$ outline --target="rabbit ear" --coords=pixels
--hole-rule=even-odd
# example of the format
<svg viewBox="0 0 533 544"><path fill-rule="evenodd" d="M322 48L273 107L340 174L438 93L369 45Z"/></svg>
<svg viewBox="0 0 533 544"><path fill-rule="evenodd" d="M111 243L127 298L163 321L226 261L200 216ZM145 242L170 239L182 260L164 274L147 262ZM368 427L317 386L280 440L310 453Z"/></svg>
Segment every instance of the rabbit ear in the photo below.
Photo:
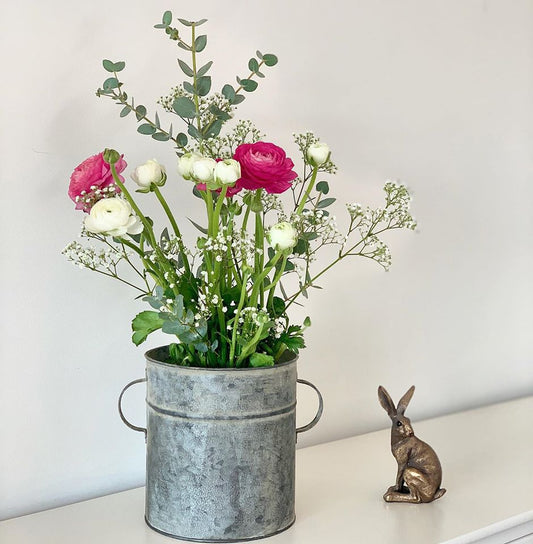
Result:
<svg viewBox="0 0 533 544"><path fill-rule="evenodd" d="M414 385L409 388L409 389L403 396L398 403L398 414L403 415L413 395L415 390L415 386Z"/></svg>
<svg viewBox="0 0 533 544"><path fill-rule="evenodd" d="M397 413L395 405L390 396L386 390L383 386L378 386L378 397L381 405L385 410L388 414L390 418L395 417Z"/></svg>

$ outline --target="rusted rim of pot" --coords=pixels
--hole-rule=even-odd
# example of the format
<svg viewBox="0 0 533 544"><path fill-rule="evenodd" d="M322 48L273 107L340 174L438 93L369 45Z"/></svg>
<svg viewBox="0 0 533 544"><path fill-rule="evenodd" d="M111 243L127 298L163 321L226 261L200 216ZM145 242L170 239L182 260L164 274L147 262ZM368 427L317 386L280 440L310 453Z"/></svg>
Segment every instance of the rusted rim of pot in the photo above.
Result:
<svg viewBox="0 0 533 544"><path fill-rule="evenodd" d="M168 354L168 345L164 345L149 350L144 354L147 361L169 367L182 369L204 371L229 371L233 372L238 371L248 371L273 370L293 364L298 360L299 356L291 352L290 354L285 355L286 351L282 356L282 359L288 357L288 359L269 367L246 367L242 368L232 367L211 367L185 366L169 363L158 358L158 354L163 354L160 358L166 358L166 354Z"/></svg>

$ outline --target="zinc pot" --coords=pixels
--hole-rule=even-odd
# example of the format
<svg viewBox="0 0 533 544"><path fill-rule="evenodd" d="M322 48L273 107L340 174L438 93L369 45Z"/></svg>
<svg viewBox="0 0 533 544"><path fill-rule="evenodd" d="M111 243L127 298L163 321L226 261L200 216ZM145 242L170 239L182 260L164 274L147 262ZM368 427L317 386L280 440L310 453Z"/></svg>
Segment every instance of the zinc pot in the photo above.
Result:
<svg viewBox="0 0 533 544"><path fill-rule="evenodd" d="M204 542L231 542L251 540L273 535L290 527L295 519L295 447L297 434L313 427L319 421L322 411L322 396L313 384L297 378L297 356L271 367L237 369L185 367L168 363L168 346L151 349L146 354L146 377L129 383L119 396L119 414L129 428L145 433L147 450L145 516L147 524L158 532L180 539ZM122 412L121 403L124 393L130 386L146 381L147 429L130 424ZM310 386L318 393L319 408L314 420L302 428L296 428L296 382Z"/></svg>

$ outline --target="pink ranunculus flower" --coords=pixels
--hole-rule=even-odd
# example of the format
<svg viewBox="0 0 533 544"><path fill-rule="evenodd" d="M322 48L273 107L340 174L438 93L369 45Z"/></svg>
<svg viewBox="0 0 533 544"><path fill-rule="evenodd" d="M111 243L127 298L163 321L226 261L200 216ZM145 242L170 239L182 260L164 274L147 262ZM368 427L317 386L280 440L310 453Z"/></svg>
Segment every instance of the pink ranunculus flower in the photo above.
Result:
<svg viewBox="0 0 533 544"><path fill-rule="evenodd" d="M245 143L238 146L235 151L233 158L239 162L241 166L241 178L237 181L237 185L248 190L264 189L269 193L281 193L290 188L293 180L297 177L297 173L292 170L294 164L292 160L286 156L285 151L274 144L266 142L257 142L252 144Z"/></svg>
<svg viewBox="0 0 533 544"><path fill-rule="evenodd" d="M120 189L115 185L112 175L110 165L104 161L102 152L87 159L76 167L70 178L70 183L68 192L69 196L76 204L76 209L80 209L89 214L92 207L97 201L106 196L113 196L120 193ZM124 178L119 174L126 168L127 164L122 154L120 158L115 164L116 171L120 180L124 183Z"/></svg>

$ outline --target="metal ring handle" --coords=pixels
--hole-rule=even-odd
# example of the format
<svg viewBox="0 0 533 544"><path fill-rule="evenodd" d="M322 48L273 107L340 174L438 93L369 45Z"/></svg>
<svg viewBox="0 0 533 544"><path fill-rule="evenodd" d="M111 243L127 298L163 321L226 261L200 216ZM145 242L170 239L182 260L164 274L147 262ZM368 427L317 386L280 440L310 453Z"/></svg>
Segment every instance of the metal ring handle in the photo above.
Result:
<svg viewBox="0 0 533 544"><path fill-rule="evenodd" d="M125 386L121 392L118 401L118 408L119 414L124 424L133 430L144 433L146 440L147 433L147 429L143 427L136 426L130 423L126 418L123 413L122 408L122 404L121 406L123 396L127 389L134 385L140 383L148 381L146 378L136 379L136 380L132 381Z"/></svg>
<svg viewBox="0 0 533 544"><path fill-rule="evenodd" d="M323 398L320 392L317 387L310 382L306 380L301 379L297 379L297 382L308 386L315 390L318 396L319 404L318 410L314 418L311 422L304 426L300 427L296 429L296 433L304 432L311 429L317 424L321 417L323 412Z"/></svg>

